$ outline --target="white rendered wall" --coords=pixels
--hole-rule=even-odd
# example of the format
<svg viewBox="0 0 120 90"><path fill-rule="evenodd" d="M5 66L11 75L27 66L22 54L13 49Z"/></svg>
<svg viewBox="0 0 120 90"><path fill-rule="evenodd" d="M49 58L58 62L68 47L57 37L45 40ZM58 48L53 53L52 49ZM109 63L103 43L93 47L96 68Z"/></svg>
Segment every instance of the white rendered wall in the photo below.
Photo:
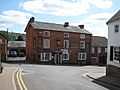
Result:
<svg viewBox="0 0 120 90"><path fill-rule="evenodd" d="M108 25L108 46L107 59L107 64L110 64L120 67L120 63L114 62L115 61L110 61L110 46L120 46L120 19L113 22L110 22ZM114 29L114 25L119 25L119 32L115 32Z"/></svg>

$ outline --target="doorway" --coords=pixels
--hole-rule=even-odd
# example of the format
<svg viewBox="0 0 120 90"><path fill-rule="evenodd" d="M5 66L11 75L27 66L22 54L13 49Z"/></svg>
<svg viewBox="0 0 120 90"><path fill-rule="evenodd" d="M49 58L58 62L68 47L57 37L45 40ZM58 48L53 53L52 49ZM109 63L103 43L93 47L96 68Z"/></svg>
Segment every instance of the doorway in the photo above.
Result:
<svg viewBox="0 0 120 90"><path fill-rule="evenodd" d="M61 64L62 63L61 60L61 55L59 54L55 54L55 64Z"/></svg>

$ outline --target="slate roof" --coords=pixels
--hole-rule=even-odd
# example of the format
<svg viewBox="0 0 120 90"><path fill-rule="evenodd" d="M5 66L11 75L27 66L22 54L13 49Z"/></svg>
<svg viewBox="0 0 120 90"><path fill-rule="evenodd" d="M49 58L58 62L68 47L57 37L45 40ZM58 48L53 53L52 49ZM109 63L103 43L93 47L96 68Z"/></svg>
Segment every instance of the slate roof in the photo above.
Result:
<svg viewBox="0 0 120 90"><path fill-rule="evenodd" d="M46 30L57 31L68 32L81 33L88 34L92 34L90 32L85 29L80 29L80 27L78 26L72 26L64 27L64 25L60 24L51 23L45 22L39 22L35 21L31 23L32 27L35 29L41 29Z"/></svg>
<svg viewBox="0 0 120 90"><path fill-rule="evenodd" d="M8 47L13 47L11 48L18 47L26 47L26 42L24 41L8 41Z"/></svg>
<svg viewBox="0 0 120 90"><path fill-rule="evenodd" d="M107 38L105 37L96 36L92 36L92 46L96 46L105 47L107 46Z"/></svg>
<svg viewBox="0 0 120 90"><path fill-rule="evenodd" d="M108 20L109 21L105 23L108 24L110 22L120 19L120 9L113 17Z"/></svg>

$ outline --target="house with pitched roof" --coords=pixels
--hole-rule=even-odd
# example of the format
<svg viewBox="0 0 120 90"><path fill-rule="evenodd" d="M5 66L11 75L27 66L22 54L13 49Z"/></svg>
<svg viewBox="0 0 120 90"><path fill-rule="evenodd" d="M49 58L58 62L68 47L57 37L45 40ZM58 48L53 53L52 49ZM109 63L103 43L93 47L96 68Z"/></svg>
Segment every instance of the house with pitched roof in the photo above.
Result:
<svg viewBox="0 0 120 90"><path fill-rule="evenodd" d="M105 74L112 76L119 77L120 79L120 10L111 18L110 18L106 24L108 25L108 48L107 63L107 73Z"/></svg>
<svg viewBox="0 0 120 90"><path fill-rule="evenodd" d="M7 55L7 43L8 45L7 37L6 37L2 34L0 32L0 61L6 61Z"/></svg>
<svg viewBox="0 0 120 90"><path fill-rule="evenodd" d="M104 65L106 65L107 59L107 38L106 37L96 36L92 36L92 42L91 55L91 64Z"/></svg>
<svg viewBox="0 0 120 90"><path fill-rule="evenodd" d="M41 63L46 63L63 64L90 64L91 54L91 36L92 34L84 28L84 25L74 26L69 25L69 22L65 22L64 24L58 24L45 22L41 22L35 21L35 19L33 16L29 21L25 29L26 35L26 59L29 61L33 61Z"/></svg>

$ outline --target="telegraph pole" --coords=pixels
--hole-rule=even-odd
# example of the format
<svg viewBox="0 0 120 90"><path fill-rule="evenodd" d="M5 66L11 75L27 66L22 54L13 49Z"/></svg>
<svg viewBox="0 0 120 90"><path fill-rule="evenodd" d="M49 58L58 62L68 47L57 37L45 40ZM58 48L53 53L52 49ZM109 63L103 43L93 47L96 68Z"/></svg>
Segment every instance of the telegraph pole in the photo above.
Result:
<svg viewBox="0 0 120 90"><path fill-rule="evenodd" d="M7 30L7 43L8 41L8 37L9 39L8 34L8 27Z"/></svg>

